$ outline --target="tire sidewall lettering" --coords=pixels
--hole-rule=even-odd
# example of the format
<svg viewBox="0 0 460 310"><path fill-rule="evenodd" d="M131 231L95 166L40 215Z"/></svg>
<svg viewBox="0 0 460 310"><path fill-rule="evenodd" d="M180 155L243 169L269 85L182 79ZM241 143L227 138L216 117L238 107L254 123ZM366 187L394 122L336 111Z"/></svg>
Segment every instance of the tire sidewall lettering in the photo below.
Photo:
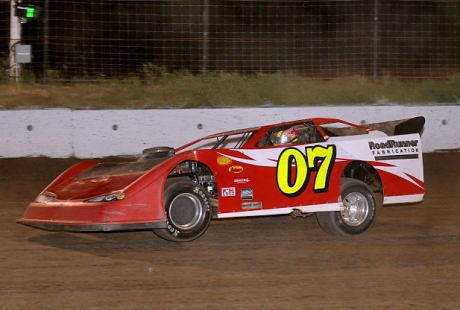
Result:
<svg viewBox="0 0 460 310"><path fill-rule="evenodd" d="M191 188L191 192L197 195L203 201L205 209L205 212L209 213L210 211L210 205L208 197L200 187L197 186L192 189ZM172 236L177 237L178 237L183 234L180 230L175 227L168 219L167 222L167 229L171 234Z"/></svg>
<svg viewBox="0 0 460 310"><path fill-rule="evenodd" d="M193 190L193 192L200 196L204 203L205 204L206 212L210 212L210 207L209 200L207 196L204 192L200 187L195 187Z"/></svg>

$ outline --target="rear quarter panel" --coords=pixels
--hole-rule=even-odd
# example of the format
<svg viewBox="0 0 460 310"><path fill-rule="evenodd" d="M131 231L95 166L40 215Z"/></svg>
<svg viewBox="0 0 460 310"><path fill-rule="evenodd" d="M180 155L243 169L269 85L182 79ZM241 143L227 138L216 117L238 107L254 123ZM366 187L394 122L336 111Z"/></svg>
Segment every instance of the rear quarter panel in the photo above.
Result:
<svg viewBox="0 0 460 310"><path fill-rule="evenodd" d="M329 142L333 142L340 146L341 154L338 158L342 158L348 160L361 160L366 162L373 166L378 172L382 182L384 198L384 203L392 203L415 202L419 201L423 198L424 192L424 179L423 160L421 140L420 136L416 134L393 136L380 136L369 134L362 140L358 140L346 141L346 137L342 137L337 139L330 139Z"/></svg>

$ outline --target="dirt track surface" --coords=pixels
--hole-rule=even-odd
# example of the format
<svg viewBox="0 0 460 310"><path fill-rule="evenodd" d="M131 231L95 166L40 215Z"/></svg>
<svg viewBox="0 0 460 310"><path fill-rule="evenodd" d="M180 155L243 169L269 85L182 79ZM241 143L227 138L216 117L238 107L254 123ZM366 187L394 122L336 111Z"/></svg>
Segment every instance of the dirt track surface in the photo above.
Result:
<svg viewBox="0 0 460 310"><path fill-rule="evenodd" d="M81 234L48 232L16 224L15 219L20 217L28 204L46 184L77 160L37 158L0 160L0 309L190 309L459 309L460 303L460 152L425 154L426 197L423 203L379 209L375 226L363 235L351 238L342 238L328 235L319 228L315 216L306 218L276 217L213 221L207 232L196 241L180 244L164 241L150 232L128 232Z"/></svg>

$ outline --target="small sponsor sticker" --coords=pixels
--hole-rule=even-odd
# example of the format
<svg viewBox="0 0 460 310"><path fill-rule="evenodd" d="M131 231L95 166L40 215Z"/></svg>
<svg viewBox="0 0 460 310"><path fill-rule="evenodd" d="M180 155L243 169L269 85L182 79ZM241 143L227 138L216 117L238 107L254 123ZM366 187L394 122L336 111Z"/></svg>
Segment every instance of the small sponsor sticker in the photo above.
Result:
<svg viewBox="0 0 460 310"><path fill-rule="evenodd" d="M241 191L241 199L244 200L252 200L253 198L253 189L251 188L242 188Z"/></svg>
<svg viewBox="0 0 460 310"><path fill-rule="evenodd" d="M217 159L217 163L219 166L223 166L228 165L232 163L232 160L229 158L223 156L219 156Z"/></svg>
<svg viewBox="0 0 460 310"><path fill-rule="evenodd" d="M234 179L234 183L237 184L245 184L250 183L250 178L236 178L238 179Z"/></svg>
<svg viewBox="0 0 460 310"><path fill-rule="evenodd" d="M246 203L242 203L242 208L243 210L258 209L262 209L262 202L244 202Z"/></svg>
<svg viewBox="0 0 460 310"><path fill-rule="evenodd" d="M221 192L221 196L224 197L229 197L236 196L236 188L234 187L224 187L226 188L222 188Z"/></svg>
<svg viewBox="0 0 460 310"><path fill-rule="evenodd" d="M238 165L234 165L234 166L229 167L228 171L232 173L238 174L239 173L243 172L244 168L243 167Z"/></svg>

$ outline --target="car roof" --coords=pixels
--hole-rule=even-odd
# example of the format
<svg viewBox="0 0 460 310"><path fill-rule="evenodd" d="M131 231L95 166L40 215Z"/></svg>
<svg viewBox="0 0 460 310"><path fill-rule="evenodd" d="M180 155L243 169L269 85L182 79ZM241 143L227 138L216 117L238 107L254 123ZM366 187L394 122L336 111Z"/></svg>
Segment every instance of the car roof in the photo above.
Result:
<svg viewBox="0 0 460 310"><path fill-rule="evenodd" d="M178 152L204 140L234 135L249 133L254 133L254 135L247 141L249 146L255 146L255 141L259 141L270 129L275 128L280 128L292 125L306 123L312 123L317 126L335 123L341 123L345 125L351 126L367 130L373 130L363 126L354 124L340 119L334 118L308 118L304 119L301 119L289 121L254 127L233 130L221 132L205 136L198 139L190 142L180 147L176 148L176 152Z"/></svg>

